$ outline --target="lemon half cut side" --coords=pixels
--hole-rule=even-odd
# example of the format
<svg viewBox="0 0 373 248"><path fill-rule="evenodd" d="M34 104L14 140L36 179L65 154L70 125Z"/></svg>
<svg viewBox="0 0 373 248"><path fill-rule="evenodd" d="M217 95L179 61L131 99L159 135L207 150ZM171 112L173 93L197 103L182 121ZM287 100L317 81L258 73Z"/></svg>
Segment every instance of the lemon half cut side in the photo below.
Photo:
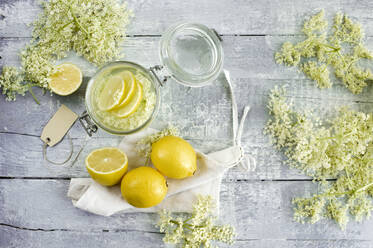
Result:
<svg viewBox="0 0 373 248"><path fill-rule="evenodd" d="M127 170L128 166L128 160L126 154L121 150L115 147L104 147L93 151L87 156L85 161L86 167L90 175L94 180L103 185L107 186L111 186L119 183L121 179Z"/></svg>
<svg viewBox="0 0 373 248"><path fill-rule="evenodd" d="M50 89L56 94L63 96L65 96L69 95L73 93L81 86L82 80L82 73L80 69L80 68L73 64L69 63L64 63L57 66L57 71L50 76L50 80L49 85Z"/></svg>

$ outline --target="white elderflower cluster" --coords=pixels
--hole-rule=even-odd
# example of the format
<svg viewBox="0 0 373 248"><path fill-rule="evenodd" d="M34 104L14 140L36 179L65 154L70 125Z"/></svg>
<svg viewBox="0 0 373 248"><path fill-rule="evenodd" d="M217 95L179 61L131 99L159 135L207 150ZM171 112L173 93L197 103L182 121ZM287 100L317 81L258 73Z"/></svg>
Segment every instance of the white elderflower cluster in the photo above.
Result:
<svg viewBox="0 0 373 248"><path fill-rule="evenodd" d="M351 110L345 107L341 108L334 118L323 123L318 123L317 118L312 118L294 111L291 104L286 101L284 88L276 88L270 93L268 107L271 117L266 126L264 132L269 135L273 144L287 156L289 165L299 169L309 176L313 177L315 181L319 181L321 193L308 198L297 197L292 201L295 206L294 219L302 223L306 222L315 223L324 218L334 219L343 230L349 221L348 213L355 217L356 222L370 217L373 205L373 115ZM326 182L327 178L337 178L334 182Z"/></svg>
<svg viewBox="0 0 373 248"><path fill-rule="evenodd" d="M72 50L86 59L90 62L96 65L101 65L118 57L120 52L119 45L124 39L126 28L133 13L127 9L126 4L121 1L115 0L97 0L93 1L81 0L50 0L41 3L43 10L36 21L33 24L32 40L21 52L21 58L22 70L18 71L17 78L21 78L31 84L45 89L49 88L50 75L55 71L55 64L56 60L67 56L68 52ZM8 94L14 95L19 92L7 90ZM0 86L4 85L3 79L0 78ZM17 80L9 82L17 85ZM14 96L8 99L15 100Z"/></svg>
<svg viewBox="0 0 373 248"><path fill-rule="evenodd" d="M16 94L24 95L25 93L28 89L27 85L26 85L22 83L23 79L19 70L15 67L4 66L3 69L2 73L0 76L0 88L2 89L2 93L6 96L6 100L9 101L16 100Z"/></svg>
<svg viewBox="0 0 373 248"><path fill-rule="evenodd" d="M327 65L325 64L318 65L315 61L310 61L303 63L301 66L301 70L310 78L316 81L319 87L322 88L331 88L332 84L329 77L329 70L327 69Z"/></svg>
<svg viewBox="0 0 373 248"><path fill-rule="evenodd" d="M197 202L193 207L193 212L189 218L184 218L180 217L172 218L172 214L168 211L164 210L159 213L159 221L157 225L162 233L166 233L163 239L164 243L170 243L178 245L181 247L186 248L213 247L212 241L217 241L229 244L233 244L236 235L235 230L231 225L214 225L215 218L210 214L215 206L211 196L199 196Z"/></svg>
<svg viewBox="0 0 373 248"><path fill-rule="evenodd" d="M343 82L344 84L352 93L357 94L361 93L368 81L373 79L373 73L368 69L362 68L359 64L360 59L373 60L373 55L363 44L364 32L360 24L352 21L348 16L339 13L335 15L332 34L327 33L328 22L324 18L324 11L322 11L305 21L302 31L306 36L306 39L295 44L289 42L285 42L279 51L275 53L275 59L278 64L283 64L287 66L298 66L308 77L316 82L319 88L330 88L332 83L329 77L329 66L333 68L335 76Z"/></svg>

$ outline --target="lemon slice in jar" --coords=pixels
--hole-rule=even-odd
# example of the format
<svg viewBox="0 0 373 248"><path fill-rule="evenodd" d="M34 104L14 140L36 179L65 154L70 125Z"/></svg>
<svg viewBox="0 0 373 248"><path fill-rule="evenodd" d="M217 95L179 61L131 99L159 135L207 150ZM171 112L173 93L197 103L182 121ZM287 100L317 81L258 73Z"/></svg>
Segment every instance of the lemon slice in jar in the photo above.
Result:
<svg viewBox="0 0 373 248"><path fill-rule="evenodd" d="M112 76L114 77L109 78L100 94L98 101L98 106L100 110L107 111L112 109L119 105L123 99L125 91L125 85L124 81L121 77L117 76Z"/></svg>
<svg viewBox="0 0 373 248"><path fill-rule="evenodd" d="M125 83L125 88L126 90L124 94L123 99L119 105L114 108L117 108L121 107L127 104L133 95L134 91L135 93L136 80L134 74L129 71L124 71L124 72L119 75L123 78L123 79Z"/></svg>
<svg viewBox="0 0 373 248"><path fill-rule="evenodd" d="M113 110L112 111L113 114L120 118L124 118L129 116L135 112L138 108L141 102L143 93L142 87L141 83L136 80L135 87L135 91L132 96L128 103L121 107Z"/></svg>
<svg viewBox="0 0 373 248"><path fill-rule="evenodd" d="M69 95L75 92L80 86L82 82L82 73L80 69L76 65L68 63L64 63L57 66L57 71L50 76L50 80L49 85L50 89L56 94L63 96Z"/></svg>
<svg viewBox="0 0 373 248"><path fill-rule="evenodd" d="M121 150L117 148L113 147L105 147L93 151L87 156L85 161L86 167L90 175L94 180L103 185L107 186L111 186L119 183L123 176L127 170L128 166L128 160L126 154Z"/></svg>

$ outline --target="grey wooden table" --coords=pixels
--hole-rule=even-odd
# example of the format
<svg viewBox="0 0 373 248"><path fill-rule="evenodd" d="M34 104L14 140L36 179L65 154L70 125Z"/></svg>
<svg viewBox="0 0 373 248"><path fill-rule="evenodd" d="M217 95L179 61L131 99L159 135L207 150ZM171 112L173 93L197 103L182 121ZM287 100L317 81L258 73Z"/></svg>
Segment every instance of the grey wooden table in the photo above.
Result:
<svg viewBox="0 0 373 248"><path fill-rule="evenodd" d="M288 97L293 100L300 109L313 108L325 115L337 106L345 104L367 112L373 110L373 88L369 87L359 96L352 95L340 84L335 84L332 90L317 90L314 84L296 71L274 64L273 54L285 40L301 39L300 24L307 14L319 8L325 8L329 20L338 11L345 12L362 23L366 31L368 46L373 50L373 2L369 0L359 1L344 0L314 1L270 0L252 1L240 0L224 1L204 0L174 1L130 0L129 4L136 16L129 28L128 37L124 45L124 58L148 66L159 63L158 48L160 36L168 26L178 21L192 21L202 23L214 28L224 37L225 68L230 70L240 113L246 104L250 104L252 108L243 133L243 142L247 153L256 157L258 164L256 171L251 173L242 172L239 168L233 168L225 176L221 190L221 219L235 226L239 234L233 247L373 247L373 219L359 224L352 221L343 232L333 221L323 221L314 225L297 223L292 220L291 197L306 195L315 191L316 187L309 178L283 164L284 156L274 150L262 133L262 129L268 118L266 106L268 91L276 85L289 84ZM110 217L97 216L74 208L66 195L70 178L88 176L83 164L83 159L92 148L108 145L118 145L121 137L111 136L101 131L90 140L74 168L65 168L47 165L42 159L42 142L39 138L42 128L59 106L63 103L78 113L84 112L84 85L78 92L68 97L42 95L38 89L36 93L42 104L37 106L29 95L20 98L15 102L7 102L0 96L0 247L163 247L162 236L153 225L157 216L153 214L120 214ZM182 134L198 148L207 152L227 147L231 140L231 109L229 93L221 82L202 88L186 88L170 80L162 90L163 103L158 117L152 126L161 127L170 122L182 127ZM40 10L35 0L0 0L0 65L19 65L18 52L30 39L30 29L25 25L34 20ZM76 151L83 144L85 135L80 125L75 124L70 132ZM73 55L63 60L75 62L81 66L86 77L91 76L96 69L82 59ZM49 154L56 160L64 158L69 150L68 142L64 141Z"/></svg>

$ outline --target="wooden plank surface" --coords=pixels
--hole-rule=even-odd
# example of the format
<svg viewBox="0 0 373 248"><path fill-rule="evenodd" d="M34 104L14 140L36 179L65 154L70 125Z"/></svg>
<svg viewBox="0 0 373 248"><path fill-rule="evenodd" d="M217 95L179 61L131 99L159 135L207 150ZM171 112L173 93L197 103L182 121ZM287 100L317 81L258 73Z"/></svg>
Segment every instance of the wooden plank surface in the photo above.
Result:
<svg viewBox="0 0 373 248"><path fill-rule="evenodd" d="M11 248L21 247L27 242L29 248L36 248L48 246L50 248L54 248L65 247L66 244L73 244L77 247L90 247L94 248L99 247L122 248L125 243L125 247L137 247L140 239L142 247L164 247L161 240L162 235L157 233L148 233L132 231L105 231L101 232L81 231L77 232L66 230L56 230L52 231L32 230L34 231L16 229L9 227L0 227L5 239L0 240L0 246ZM280 248L296 248L300 247L307 248L324 247L352 248L350 247L368 248L372 247L370 241L360 240L283 240L267 239L255 240L237 240L233 247L240 248L254 247L269 248L275 247ZM225 244L218 247L228 247Z"/></svg>
<svg viewBox="0 0 373 248"><path fill-rule="evenodd" d="M280 0L237 0L233 1L227 0L216 1L206 0L197 0L181 1L169 0L159 1L137 0L128 0L128 6L135 12L135 17L128 31L128 35L160 35L166 30L168 26L176 22L184 21L202 23L214 28L218 30L220 34L241 35L268 35L300 34L299 25L310 12L325 9L330 17L339 11L346 12L352 17L359 20L364 26L368 35L373 35L373 30L371 14L373 3L368 0L361 1L341 0L331 0L326 2L322 0L306 1ZM32 0L2 0L0 3L3 17L0 23L0 34L4 37L26 37L30 36L30 30L25 24L32 22L37 15L40 9L36 1Z"/></svg>
<svg viewBox="0 0 373 248"><path fill-rule="evenodd" d="M295 179L308 178L282 165L283 156L275 151L261 131L268 118L266 106L268 92L276 85L288 84L288 96L299 109L314 109L322 115L326 116L338 106L347 105L362 111L370 112L373 107L373 87L369 87L359 96L352 95L342 84L337 83L332 90L318 90L312 81L305 79L303 75L294 70L276 65L273 60L273 53L285 39L281 37L239 37L224 37L224 47L226 55L225 67L230 70L240 113L246 103L252 106L243 134L244 145L247 152L258 158L258 169L253 173L243 173L238 169L234 169L228 173L228 179ZM38 138L45 124L61 104L65 104L77 113L84 112L84 103L85 83L78 92L69 97L50 96L49 94L42 96L40 90L35 91L42 105L34 104L30 95L20 98L15 102L7 102L1 97L0 102L3 110L0 114L0 143L15 145L3 146L4 159L0 163L0 176L21 177L34 177L38 176L55 177L72 177L87 176L84 167L79 165L70 170L59 169L55 171L43 170L45 166L40 156L42 143ZM202 88L190 88L182 86L171 80L161 89L163 103L158 117L154 123L154 127L161 127L168 123L173 123L182 128L183 135L193 142L195 146L207 152L225 148L231 144L231 100L224 81L219 80L213 85ZM150 67L153 61L158 61L158 37L137 37L128 39L123 48L125 59L138 61ZM0 46L4 60L0 61L0 66L4 63L18 65L17 52L28 39L1 39ZM114 143L118 145L120 138L100 131L83 152L81 159L93 148ZM69 133L74 140L76 153L84 142L85 133L77 122ZM86 79L94 73L95 67L73 55L63 60L81 65ZM57 152L51 152L51 158L58 160L69 152L68 141L57 148ZM22 115L17 114L19 109L25 110ZM258 57L262 59L260 63L254 62ZM371 47L373 49L373 41L369 39ZM9 164L18 165L10 168ZM21 145L23 149L15 149ZM23 154L33 154L28 157ZM12 156L6 156L9 152Z"/></svg>
<svg viewBox="0 0 373 248"><path fill-rule="evenodd" d="M325 240L340 239L371 240L370 222L366 221L359 224L351 222L345 231L340 231L332 221L322 221L314 225L303 225L292 221L292 208L291 199L296 196L304 195L308 191L315 190L316 185L310 182L285 181L235 181L223 183L221 189L221 221L232 224L237 228L238 234L237 238L241 240L262 239L320 239ZM74 207L66 196L69 180L34 179L30 180L18 179L0 180L0 187L2 194L0 204L2 211L0 218L0 223L5 223L10 227L21 228L29 230L41 229L46 231L57 230L83 231L99 232L104 230L119 231L158 232L154 224L157 220L157 214L145 214L123 213L108 217L99 216L82 211Z"/></svg>
<svg viewBox="0 0 373 248"><path fill-rule="evenodd" d="M362 94L354 96L338 83L330 90L320 90L295 69L279 66L274 63L273 54L285 40L301 40L300 25L306 15L324 7L329 18L338 11L346 12L364 26L367 36L373 36L372 2L368 0L360 1L340 0L320 1L265 0L261 1L229 0L217 1L207 0L173 1L130 0L128 4L135 11L135 18L129 28L127 40L123 45L123 59L134 61L145 66L159 64L158 52L160 36L172 23L180 21L193 21L202 23L214 28L224 37L223 45L225 54L224 67L230 71L240 113L248 103L252 108L243 133L243 144L247 153L256 157L258 164L257 171L250 173L244 172L239 168L230 169L223 180L220 211L222 220L235 226L239 235L234 247L373 247L373 219L358 224L352 221L345 231L341 231L333 221L326 221L313 225L296 223L292 219L291 197L306 195L316 191L316 186L307 177L283 164L284 156L273 148L261 131L268 118L266 106L268 92L276 85L288 84L288 96L299 109L311 108L323 116L328 116L337 106L344 105L370 113L373 108L373 87L369 86ZM69 97L42 95L40 91L35 91L43 104L37 106L29 95L9 104L0 96L0 247L64 247L73 245L79 247L163 247L162 236L153 225L156 220L156 214L120 214L110 217L101 217L84 212L73 207L66 195L70 177L88 177L83 164L84 157L91 149L102 146L119 144L120 138L100 131L88 143L81 156L73 167L59 167L46 164L41 155L41 142L39 138L42 128L62 103L80 114L84 109L84 84L78 92ZM171 80L161 90L162 104L159 115L152 126L159 128L171 122L181 127L182 133L196 147L206 152L222 149L231 144L231 100L224 81L219 80L210 86L202 88L186 88ZM29 40L31 30L25 25L34 20L40 10L35 0L0 0L0 68L4 65L19 65L18 52ZM73 54L64 60L78 64L83 70L85 83L95 71L95 67ZM70 132L76 153L84 142L85 136L81 127L76 123ZM67 140L48 152L52 159L61 160L69 151ZM373 50L373 37L367 37L367 46Z"/></svg>

